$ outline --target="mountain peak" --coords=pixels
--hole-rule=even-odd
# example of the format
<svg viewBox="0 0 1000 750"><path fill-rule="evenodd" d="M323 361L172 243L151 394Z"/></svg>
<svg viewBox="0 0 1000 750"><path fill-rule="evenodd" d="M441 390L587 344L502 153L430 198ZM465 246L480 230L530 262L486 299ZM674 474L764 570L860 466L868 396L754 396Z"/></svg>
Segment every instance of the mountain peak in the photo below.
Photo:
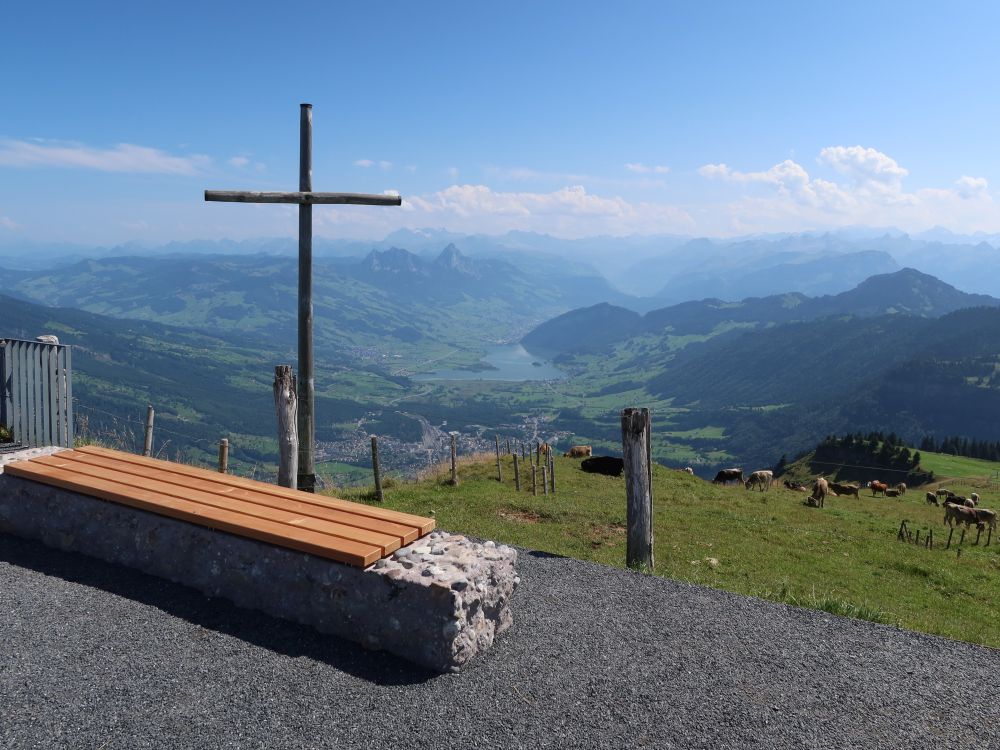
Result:
<svg viewBox="0 0 1000 750"><path fill-rule="evenodd" d="M461 273L467 275L478 276L475 268L473 262L458 249L454 243L449 243L435 260L434 264L439 267L451 271Z"/></svg>
<svg viewBox="0 0 1000 750"><path fill-rule="evenodd" d="M404 249L392 247L384 251L372 250L364 260L362 265L371 272L392 273L425 273L423 261L416 255Z"/></svg>

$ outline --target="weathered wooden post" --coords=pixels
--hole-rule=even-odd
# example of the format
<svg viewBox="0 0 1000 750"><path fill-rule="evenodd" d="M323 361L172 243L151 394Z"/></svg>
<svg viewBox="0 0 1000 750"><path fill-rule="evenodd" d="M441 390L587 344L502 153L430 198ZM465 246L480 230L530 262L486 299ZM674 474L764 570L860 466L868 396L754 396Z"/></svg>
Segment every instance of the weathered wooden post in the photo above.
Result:
<svg viewBox="0 0 1000 750"><path fill-rule="evenodd" d="M519 466L519 462L516 450L513 454L513 467L515 482L516 491L521 492L521 486Z"/></svg>
<svg viewBox="0 0 1000 750"><path fill-rule="evenodd" d="M295 376L290 365L275 366L273 390L276 413L279 455L278 482L280 486L296 489L298 480L299 441L298 434L298 396Z"/></svg>
<svg viewBox="0 0 1000 750"><path fill-rule="evenodd" d="M985 546L989 546L991 541L992 528L991 524L989 527L988 525L988 532L987 541Z"/></svg>
<svg viewBox="0 0 1000 750"><path fill-rule="evenodd" d="M450 483L454 486L458 486L459 482L457 470L457 433L453 432L451 434L450 450L451 468L451 476Z"/></svg>
<svg viewBox="0 0 1000 750"><path fill-rule="evenodd" d="M511 454L511 447L510 440L508 437L506 440L506 454L509 455Z"/></svg>
<svg viewBox="0 0 1000 750"><path fill-rule="evenodd" d="M148 404L145 428L143 456L152 456L154 418L155 414L153 406Z"/></svg>
<svg viewBox="0 0 1000 750"><path fill-rule="evenodd" d="M946 550L950 549L950 545L952 540L952 536L954 531L954 527L951 527L949 531L948 539L946 545Z"/></svg>
<svg viewBox="0 0 1000 750"><path fill-rule="evenodd" d="M535 465L540 465L541 461L541 444L539 440L535 440L536 444L535 451L536 455L535 460Z"/></svg>
<svg viewBox="0 0 1000 750"><path fill-rule="evenodd" d="M542 472L542 483L543 495L548 495L548 491L547 466L543 464L541 474Z"/></svg>
<svg viewBox="0 0 1000 750"><path fill-rule="evenodd" d="M495 435L496 451L496 462L497 468L498 482L502 483L502 474L500 452L500 446L499 439L498 435Z"/></svg>
<svg viewBox="0 0 1000 750"><path fill-rule="evenodd" d="M654 566L651 473L651 425L649 409L628 408L622 411L621 420L624 465L627 499L627 547L626 562L629 567L645 567L652 570Z"/></svg>
<svg viewBox="0 0 1000 750"><path fill-rule="evenodd" d="M228 473L229 443L228 439L224 438L220 440L219 449L218 471L223 474Z"/></svg>
<svg viewBox="0 0 1000 750"><path fill-rule="evenodd" d="M372 463L375 488L375 499L379 502L384 502L384 496L382 487L378 449L377 437L373 435L371 438Z"/></svg>
<svg viewBox="0 0 1000 750"><path fill-rule="evenodd" d="M920 530L918 529L916 533L915 542L913 542L917 545L919 545L920 541Z"/></svg>
<svg viewBox="0 0 1000 750"><path fill-rule="evenodd" d="M537 467L533 464L531 464L532 488L532 495L537 497Z"/></svg>
<svg viewBox="0 0 1000 750"><path fill-rule="evenodd" d="M555 494L556 490L556 486L554 464L554 457L552 456L552 452L550 449L549 456L549 475L551 492Z"/></svg>

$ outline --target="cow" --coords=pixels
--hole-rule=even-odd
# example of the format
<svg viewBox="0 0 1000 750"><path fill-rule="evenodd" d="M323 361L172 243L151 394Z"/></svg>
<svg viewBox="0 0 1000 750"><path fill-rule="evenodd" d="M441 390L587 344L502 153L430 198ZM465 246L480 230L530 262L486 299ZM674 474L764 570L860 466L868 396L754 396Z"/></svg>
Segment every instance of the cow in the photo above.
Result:
<svg viewBox="0 0 1000 750"><path fill-rule="evenodd" d="M975 508L976 506L975 502L970 498L966 498L962 497L960 498L955 498L955 502L969 508Z"/></svg>
<svg viewBox="0 0 1000 750"><path fill-rule="evenodd" d="M809 499L811 505L817 505L821 508L825 506L825 497L830 494L828 481L824 478L819 476L814 482L811 495Z"/></svg>
<svg viewBox="0 0 1000 750"><path fill-rule="evenodd" d="M977 507L980 501L980 497L978 493L971 493L970 498L973 502Z"/></svg>
<svg viewBox="0 0 1000 750"><path fill-rule="evenodd" d="M694 471L692 467L688 466L683 469L683 471L691 475L694 475Z"/></svg>
<svg viewBox="0 0 1000 750"><path fill-rule="evenodd" d="M743 484L745 480L742 468L732 468L728 469L720 470L712 481L713 484L728 484L729 482L738 481Z"/></svg>
<svg viewBox="0 0 1000 750"><path fill-rule="evenodd" d="M928 491L925 494L927 504L932 504L936 506L940 505L939 504L936 494Z"/></svg>
<svg viewBox="0 0 1000 750"><path fill-rule="evenodd" d="M869 487L871 488L873 498L880 492L884 497L889 486L887 484L877 480L876 480L869 483Z"/></svg>
<svg viewBox="0 0 1000 750"><path fill-rule="evenodd" d="M588 445L577 445L572 447L562 455L565 457L574 458L583 458L592 456L592 446Z"/></svg>
<svg viewBox="0 0 1000 750"><path fill-rule="evenodd" d="M900 491L894 488L889 488L885 490L884 495L887 497L894 497L898 498L901 494Z"/></svg>
<svg viewBox="0 0 1000 750"><path fill-rule="evenodd" d="M936 493L937 497L947 497L953 494L951 491L945 488L937 488Z"/></svg>
<svg viewBox="0 0 1000 750"><path fill-rule="evenodd" d="M623 458L610 457L606 456L595 456L584 459L581 463L581 469L586 472L591 473L596 473L614 477L619 476L624 472L624 462Z"/></svg>
<svg viewBox="0 0 1000 750"><path fill-rule="evenodd" d="M989 509L974 509L977 521L978 522L990 527L994 532L997 528L997 515L996 511Z"/></svg>
<svg viewBox="0 0 1000 750"><path fill-rule="evenodd" d="M547 457L551 449L551 448L547 442L542 442L538 447L538 455Z"/></svg>
<svg viewBox="0 0 1000 750"><path fill-rule="evenodd" d="M761 492L769 489L773 481L773 472L770 470L759 470L751 473L750 477L746 479L744 483L747 490L756 485Z"/></svg>
<svg viewBox="0 0 1000 750"><path fill-rule="evenodd" d="M860 488L858 485L833 482L830 483L830 489L838 495L843 495L859 497Z"/></svg>
<svg viewBox="0 0 1000 750"><path fill-rule="evenodd" d="M952 522L965 523L967 527L978 522L975 510L974 509L948 502L944 505L945 511L944 522L950 526L954 525Z"/></svg>
<svg viewBox="0 0 1000 750"><path fill-rule="evenodd" d="M906 484L901 482L894 486L897 491L898 491L899 495L905 495L907 488Z"/></svg>

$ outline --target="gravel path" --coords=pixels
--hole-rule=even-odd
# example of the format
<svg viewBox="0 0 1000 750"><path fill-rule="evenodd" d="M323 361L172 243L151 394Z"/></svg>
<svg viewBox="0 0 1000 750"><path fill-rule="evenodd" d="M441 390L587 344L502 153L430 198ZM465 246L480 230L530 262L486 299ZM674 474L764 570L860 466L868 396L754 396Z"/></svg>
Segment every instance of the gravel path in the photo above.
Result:
<svg viewBox="0 0 1000 750"><path fill-rule="evenodd" d="M798 748L1000 748L1000 652L538 553L521 552L521 585L515 597L515 625L476 666L459 675L433 675L384 654L371 652L132 571L0 534L0 747L5 748L432 748Z"/></svg>

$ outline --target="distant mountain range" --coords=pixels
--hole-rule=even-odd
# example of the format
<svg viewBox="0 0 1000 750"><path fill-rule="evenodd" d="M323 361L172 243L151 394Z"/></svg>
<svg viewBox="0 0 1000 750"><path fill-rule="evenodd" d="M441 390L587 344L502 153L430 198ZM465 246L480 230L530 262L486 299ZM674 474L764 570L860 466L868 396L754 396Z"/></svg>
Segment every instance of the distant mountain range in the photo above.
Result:
<svg viewBox="0 0 1000 750"><path fill-rule="evenodd" d="M925 317L938 317L960 309L979 306L1000 307L1000 299L984 295L965 293L929 275L908 268L892 273L873 276L841 294L810 297L800 293L794 293L748 298L738 302L726 302L719 299L704 299L652 310L643 315L621 307L603 304L570 311L540 325L521 339L527 349L551 356L568 353L608 352L618 343L639 335L708 336L722 328L758 329L784 323L808 321L833 316L868 317L891 314L904 314Z"/></svg>
<svg viewBox="0 0 1000 750"><path fill-rule="evenodd" d="M628 301L597 274L528 270L500 259L466 257L452 244L430 259L402 249L372 250L363 258L318 258L314 263L314 306L317 356L341 356L349 349L379 348L413 362L432 349L436 357L452 347L480 353L490 342L504 339L566 309L604 299ZM252 334L270 347L288 347L295 341L297 320L297 262L288 256L258 255L124 257L91 259L42 271L3 271L1 292L43 304L73 307L105 315L153 321L216 333Z"/></svg>
<svg viewBox="0 0 1000 750"><path fill-rule="evenodd" d="M969 294L910 268L871 278L846 293L813 298L792 294L747 299L736 304L704 299L640 314L605 304L567 313L538 327L524 338L526 348L550 355L580 383L592 383L589 393L607 403L612 394L629 393L615 409L649 400L671 405L660 413L661 429L688 435L703 455L764 465L783 454L793 455L829 433L889 429L915 441L924 434L959 434L982 439L997 439L996 414L1000 408L1000 299ZM615 431L612 423L588 435L578 412L560 414L579 439L609 439ZM712 426L716 437L697 437Z"/></svg>

